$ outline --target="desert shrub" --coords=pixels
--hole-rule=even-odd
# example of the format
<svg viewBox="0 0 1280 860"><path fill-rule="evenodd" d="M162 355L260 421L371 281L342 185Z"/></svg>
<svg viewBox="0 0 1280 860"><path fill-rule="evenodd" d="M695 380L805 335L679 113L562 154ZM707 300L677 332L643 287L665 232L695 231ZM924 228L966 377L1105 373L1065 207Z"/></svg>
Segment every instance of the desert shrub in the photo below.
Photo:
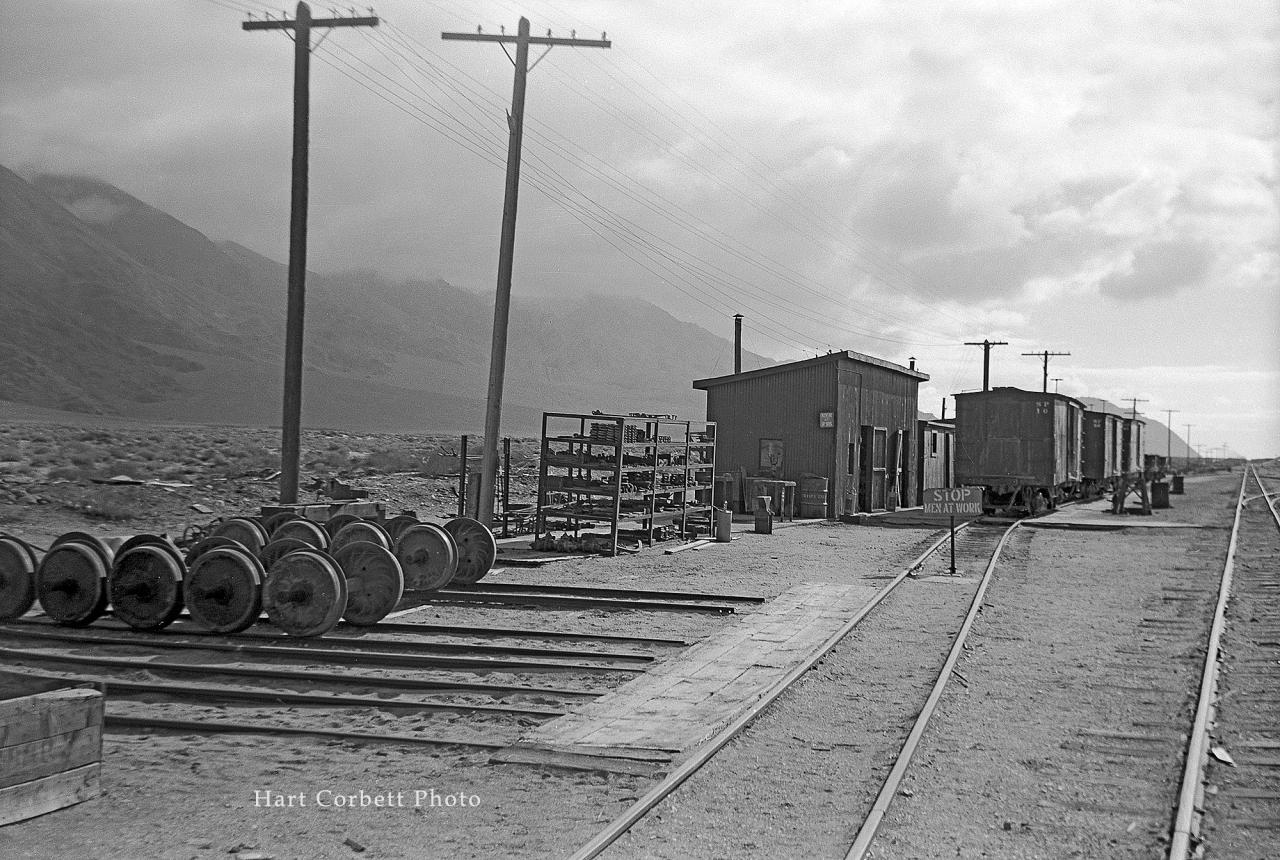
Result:
<svg viewBox="0 0 1280 860"><path fill-rule="evenodd" d="M363 459L363 464L368 470L386 473L416 471L423 467L423 459L412 452L401 449L378 449L371 452Z"/></svg>
<svg viewBox="0 0 1280 860"><path fill-rule="evenodd" d="M134 519L144 515L145 511L125 488L113 488L107 487L86 492L75 502L68 505L78 510L87 517L111 521L125 521Z"/></svg>
<svg viewBox="0 0 1280 860"><path fill-rule="evenodd" d="M350 452L346 447L341 445L331 444L328 449L322 452L314 452L306 461L308 466L313 469L334 471L349 468L351 464Z"/></svg>
<svg viewBox="0 0 1280 860"><path fill-rule="evenodd" d="M57 480L62 479L74 481L83 480L89 478L89 473L81 466L64 464L52 468L48 471L47 476L49 480Z"/></svg>

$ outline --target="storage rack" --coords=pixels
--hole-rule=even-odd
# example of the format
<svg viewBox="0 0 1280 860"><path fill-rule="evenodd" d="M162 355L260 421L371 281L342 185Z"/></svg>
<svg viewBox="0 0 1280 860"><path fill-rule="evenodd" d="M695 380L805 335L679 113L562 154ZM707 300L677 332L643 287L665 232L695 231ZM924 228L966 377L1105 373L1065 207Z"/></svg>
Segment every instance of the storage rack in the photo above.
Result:
<svg viewBox="0 0 1280 860"><path fill-rule="evenodd" d="M682 420L667 416L590 414L547 412L543 416L538 498L534 539L553 530L549 524L555 521L578 537L581 530L608 525L610 555L617 555L620 522L635 522L651 546L660 527L679 523L679 535L687 535L691 521L705 517L710 531L715 463L716 422Z"/></svg>

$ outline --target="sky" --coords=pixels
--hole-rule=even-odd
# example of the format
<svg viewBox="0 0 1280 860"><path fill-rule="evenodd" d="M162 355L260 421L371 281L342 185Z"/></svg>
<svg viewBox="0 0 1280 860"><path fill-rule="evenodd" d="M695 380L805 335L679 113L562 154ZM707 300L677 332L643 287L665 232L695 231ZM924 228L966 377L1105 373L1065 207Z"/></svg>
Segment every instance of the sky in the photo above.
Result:
<svg viewBox="0 0 1280 860"><path fill-rule="evenodd" d="M374 5L378 28L334 28L314 50L311 83L309 269L372 269L397 278L441 278L471 291L492 293L496 278L513 65L497 44L440 40L441 31L514 33L523 14L537 34L611 40L612 48L531 49L512 293L572 297L590 292L637 295L727 338L741 312L745 348L783 361L846 348L905 364L911 356L933 378L921 388L921 408L938 414L947 395L982 387L982 351L966 341L1008 341L991 352L991 384L1040 389L1046 349L1051 390L1137 404L1200 446L1258 457L1280 455L1280 205L1276 191L1280 12L1275 0L1222 3L1007 0L656 3L639 0L388 0ZM284 16L284 6L255 0L0 0L0 163L20 173L81 173L106 180L208 234L287 260L293 46L284 32L242 31L247 16ZM351 13L315 3L316 16Z"/></svg>

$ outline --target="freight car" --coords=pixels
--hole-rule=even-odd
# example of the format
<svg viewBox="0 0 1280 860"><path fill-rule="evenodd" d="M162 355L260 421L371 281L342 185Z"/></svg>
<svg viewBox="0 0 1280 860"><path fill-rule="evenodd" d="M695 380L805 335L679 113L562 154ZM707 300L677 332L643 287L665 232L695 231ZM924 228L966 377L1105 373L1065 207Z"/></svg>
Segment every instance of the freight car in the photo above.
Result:
<svg viewBox="0 0 1280 860"><path fill-rule="evenodd" d="M1081 491L1084 496L1094 497L1113 491L1123 473L1122 468L1122 433L1123 417L1111 411L1086 409L1084 413L1081 452Z"/></svg>
<svg viewBox="0 0 1280 860"><path fill-rule="evenodd" d="M1081 480L1081 442L1085 404L1069 396L1003 387L987 391L956 394L956 481L959 486L980 486L984 488L984 510L988 513L1032 514L1057 505L1059 501L1078 494Z"/></svg>

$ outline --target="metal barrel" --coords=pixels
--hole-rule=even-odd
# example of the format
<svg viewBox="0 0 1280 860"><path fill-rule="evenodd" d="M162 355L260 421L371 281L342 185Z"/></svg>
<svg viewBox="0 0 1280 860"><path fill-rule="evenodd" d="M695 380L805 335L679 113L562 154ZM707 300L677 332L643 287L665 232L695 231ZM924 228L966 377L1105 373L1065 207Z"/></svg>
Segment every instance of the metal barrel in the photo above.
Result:
<svg viewBox="0 0 1280 860"><path fill-rule="evenodd" d="M802 476L799 481L799 514L801 518L826 518L828 514L828 478L819 476Z"/></svg>

